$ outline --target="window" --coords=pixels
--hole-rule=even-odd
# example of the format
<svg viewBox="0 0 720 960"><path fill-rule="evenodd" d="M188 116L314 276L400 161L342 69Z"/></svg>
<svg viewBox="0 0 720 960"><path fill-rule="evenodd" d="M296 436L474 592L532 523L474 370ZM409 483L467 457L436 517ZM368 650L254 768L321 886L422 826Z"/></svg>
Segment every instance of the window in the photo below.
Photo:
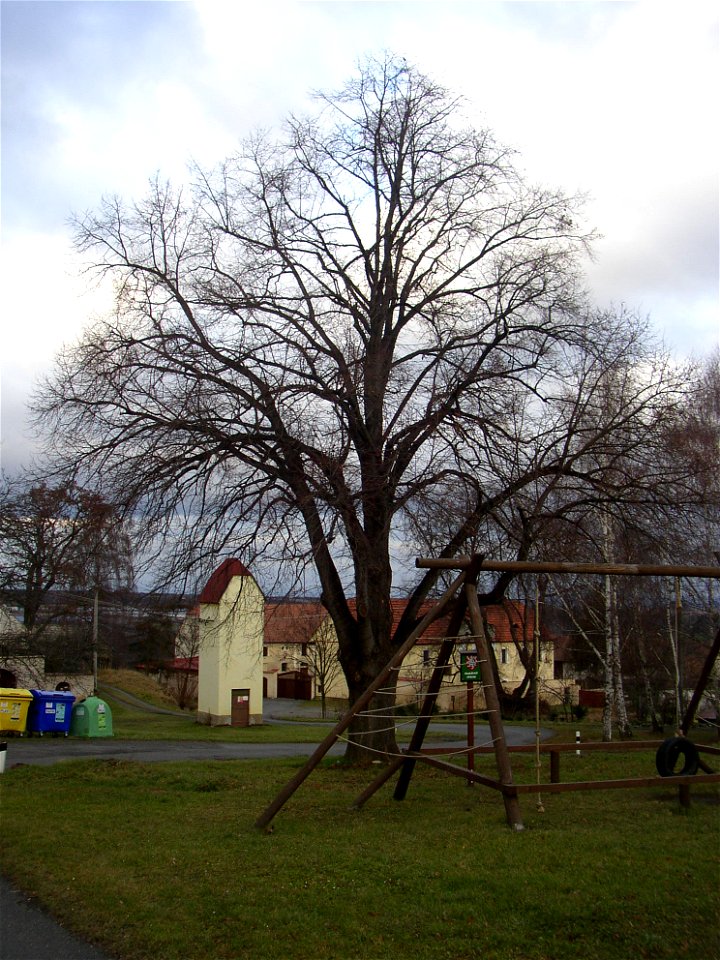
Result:
<svg viewBox="0 0 720 960"><path fill-rule="evenodd" d="M508 664L509 660L509 655L507 646L501 646L501 663L504 665Z"/></svg>
<svg viewBox="0 0 720 960"><path fill-rule="evenodd" d="M425 666L430 664L431 657L430 656L430 649L423 649L422 653L423 655L422 659Z"/></svg>
<svg viewBox="0 0 720 960"><path fill-rule="evenodd" d="M288 667L288 666L287 662L283 661L281 664L281 672L286 672Z"/></svg>
<svg viewBox="0 0 720 960"><path fill-rule="evenodd" d="M263 649L263 656L266 657L268 656L268 646L264 646Z"/></svg>
<svg viewBox="0 0 720 960"><path fill-rule="evenodd" d="M302 643L301 646L301 656L306 658L307 654L307 650L308 644L306 643Z"/></svg>

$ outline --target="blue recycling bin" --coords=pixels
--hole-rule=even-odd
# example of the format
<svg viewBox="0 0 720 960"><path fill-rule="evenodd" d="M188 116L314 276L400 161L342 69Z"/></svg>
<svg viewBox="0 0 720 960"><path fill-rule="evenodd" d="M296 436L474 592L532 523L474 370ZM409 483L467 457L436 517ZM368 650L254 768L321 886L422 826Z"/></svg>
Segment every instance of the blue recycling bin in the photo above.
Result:
<svg viewBox="0 0 720 960"><path fill-rule="evenodd" d="M68 736L72 717L72 709L75 698L71 692L41 690L31 689L33 700L28 709L27 732L42 734L48 732Z"/></svg>

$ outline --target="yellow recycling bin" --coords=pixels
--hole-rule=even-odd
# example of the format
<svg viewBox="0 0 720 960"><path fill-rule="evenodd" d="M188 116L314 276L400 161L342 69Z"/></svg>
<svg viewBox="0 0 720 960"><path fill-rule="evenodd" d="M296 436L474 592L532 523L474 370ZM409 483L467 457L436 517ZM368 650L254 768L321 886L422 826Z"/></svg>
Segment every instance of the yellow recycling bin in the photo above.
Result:
<svg viewBox="0 0 720 960"><path fill-rule="evenodd" d="M14 732L22 734L26 729L28 709L33 700L32 694L29 690L18 688L0 688L0 732Z"/></svg>

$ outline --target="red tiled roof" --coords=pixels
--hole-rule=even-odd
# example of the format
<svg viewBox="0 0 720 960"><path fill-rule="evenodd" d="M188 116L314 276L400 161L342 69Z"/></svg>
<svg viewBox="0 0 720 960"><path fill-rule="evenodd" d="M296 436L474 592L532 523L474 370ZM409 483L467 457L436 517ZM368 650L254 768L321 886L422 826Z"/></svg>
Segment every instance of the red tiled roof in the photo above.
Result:
<svg viewBox="0 0 720 960"><path fill-rule="evenodd" d="M230 582L235 576L246 577L252 576L249 571L238 559L228 558L212 573L199 598L199 603L212 604L219 603Z"/></svg>
<svg viewBox="0 0 720 960"><path fill-rule="evenodd" d="M446 615L431 623L421 639L428 643L446 636L450 616ZM390 599L392 614L392 631L396 629L407 606L407 599ZM418 616L420 620L434 605L434 601L426 601L420 607ZM348 601L348 606L353 616L357 616L357 600L353 598Z"/></svg>
<svg viewBox="0 0 720 960"><path fill-rule="evenodd" d="M265 627L264 644L297 643L307 643L329 615L319 601L298 600L266 601L264 613ZM532 642L534 634L534 609L521 601L504 600L501 604L483 607L482 611L494 643L513 643L513 633L518 641ZM252 576L245 566L237 559L226 559L211 576L200 597L200 603L218 603L233 576ZM435 644L448 634L450 614L432 622L418 641L419 644ZM392 630L396 629L407 606L407 599L390 599L392 614ZM422 617L432 608L434 601L428 600L421 605L418 616ZM347 603L353 616L357 616L357 601L351 598ZM544 639L549 639L547 631L543 630ZM194 610L189 612L190 617L194 614Z"/></svg>
<svg viewBox="0 0 720 960"><path fill-rule="evenodd" d="M493 641L499 643L513 643L513 635L518 640L532 641L534 633L534 611L521 601L512 601L506 600L499 604L482 608L487 625L491 628Z"/></svg>
<svg viewBox="0 0 720 960"><path fill-rule="evenodd" d="M506 600L501 604L481 607L485 621L490 629L492 641L496 643L512 643L514 634L518 641L531 642L534 638L534 609L521 601ZM448 634L450 615L446 615L432 622L418 641L418 644L435 644ZM396 628L407 604L405 599L392 599L391 603L393 615L392 630ZM433 607L433 601L427 601L420 606L419 617L423 616ZM354 614L356 610L355 600L350 600L349 605ZM543 639L549 639L548 631L543 628Z"/></svg>
<svg viewBox="0 0 720 960"><path fill-rule="evenodd" d="M265 602L265 631L264 644L283 643L307 643L328 615L326 610L319 601L288 601Z"/></svg>
<svg viewBox="0 0 720 960"><path fill-rule="evenodd" d="M308 642L328 615L324 607L317 601L281 601L265 604L265 644L294 642L299 643ZM502 604L481 608L495 643L513 643L513 632L518 640L532 641L534 633L534 611L523 602L507 600ZM448 634L450 615L445 615L431 623L419 640L418 644L436 644ZM392 629L396 629L407 605L407 601L403 599L391 599ZM423 616L433 607L433 601L427 601L420 606L419 617ZM353 616L357 616L357 604L355 599L349 599L348 605ZM546 639L548 632L542 631Z"/></svg>

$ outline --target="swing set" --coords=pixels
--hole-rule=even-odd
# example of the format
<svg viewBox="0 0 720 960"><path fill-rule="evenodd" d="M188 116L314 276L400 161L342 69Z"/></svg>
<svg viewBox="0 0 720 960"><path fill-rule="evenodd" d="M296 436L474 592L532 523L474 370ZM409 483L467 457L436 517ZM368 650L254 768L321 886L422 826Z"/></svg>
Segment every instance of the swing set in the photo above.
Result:
<svg viewBox="0 0 720 960"><path fill-rule="evenodd" d="M720 783L720 773L714 773L698 753L720 755L720 748L695 744L686 737L720 651L720 628L714 639L676 737L663 741L584 742L583 752L655 749L658 776L609 780L566 782L560 780L560 754L578 749L577 744L541 744L537 700L536 705L536 746L508 746L501 718L498 682L491 664L490 642L482 619L477 583L481 571L542 574L567 573L624 576L663 576L720 579L720 567L575 563L489 560L480 555L452 559L418 558L415 565L422 569L446 569L456 571L455 579L421 620L380 673L316 749L304 765L255 821L256 827L265 829L357 717L361 715L431 624L452 609L446 637L442 640L408 747L390 761L352 805L357 810L397 773L394 798L399 801L406 797L417 763L422 763L501 793L508 825L516 831L524 829L519 799L522 795L537 794L538 810L542 810L540 795L571 791L640 788L677 785L681 805L689 806L691 783L696 782L697 769L703 770L702 783ZM457 642L470 639L458 635L466 616L470 619L492 743L475 747L469 725L467 769L448 761L447 754L457 752L451 748L422 749L436 701ZM536 752L537 782L532 784L514 784L511 760L512 753ZM474 755L494 753L498 776L494 777L474 771ZM550 783L540 783L540 756L550 753ZM678 757L685 756L685 765L678 775L674 772ZM535 651L539 649L536 634Z"/></svg>

